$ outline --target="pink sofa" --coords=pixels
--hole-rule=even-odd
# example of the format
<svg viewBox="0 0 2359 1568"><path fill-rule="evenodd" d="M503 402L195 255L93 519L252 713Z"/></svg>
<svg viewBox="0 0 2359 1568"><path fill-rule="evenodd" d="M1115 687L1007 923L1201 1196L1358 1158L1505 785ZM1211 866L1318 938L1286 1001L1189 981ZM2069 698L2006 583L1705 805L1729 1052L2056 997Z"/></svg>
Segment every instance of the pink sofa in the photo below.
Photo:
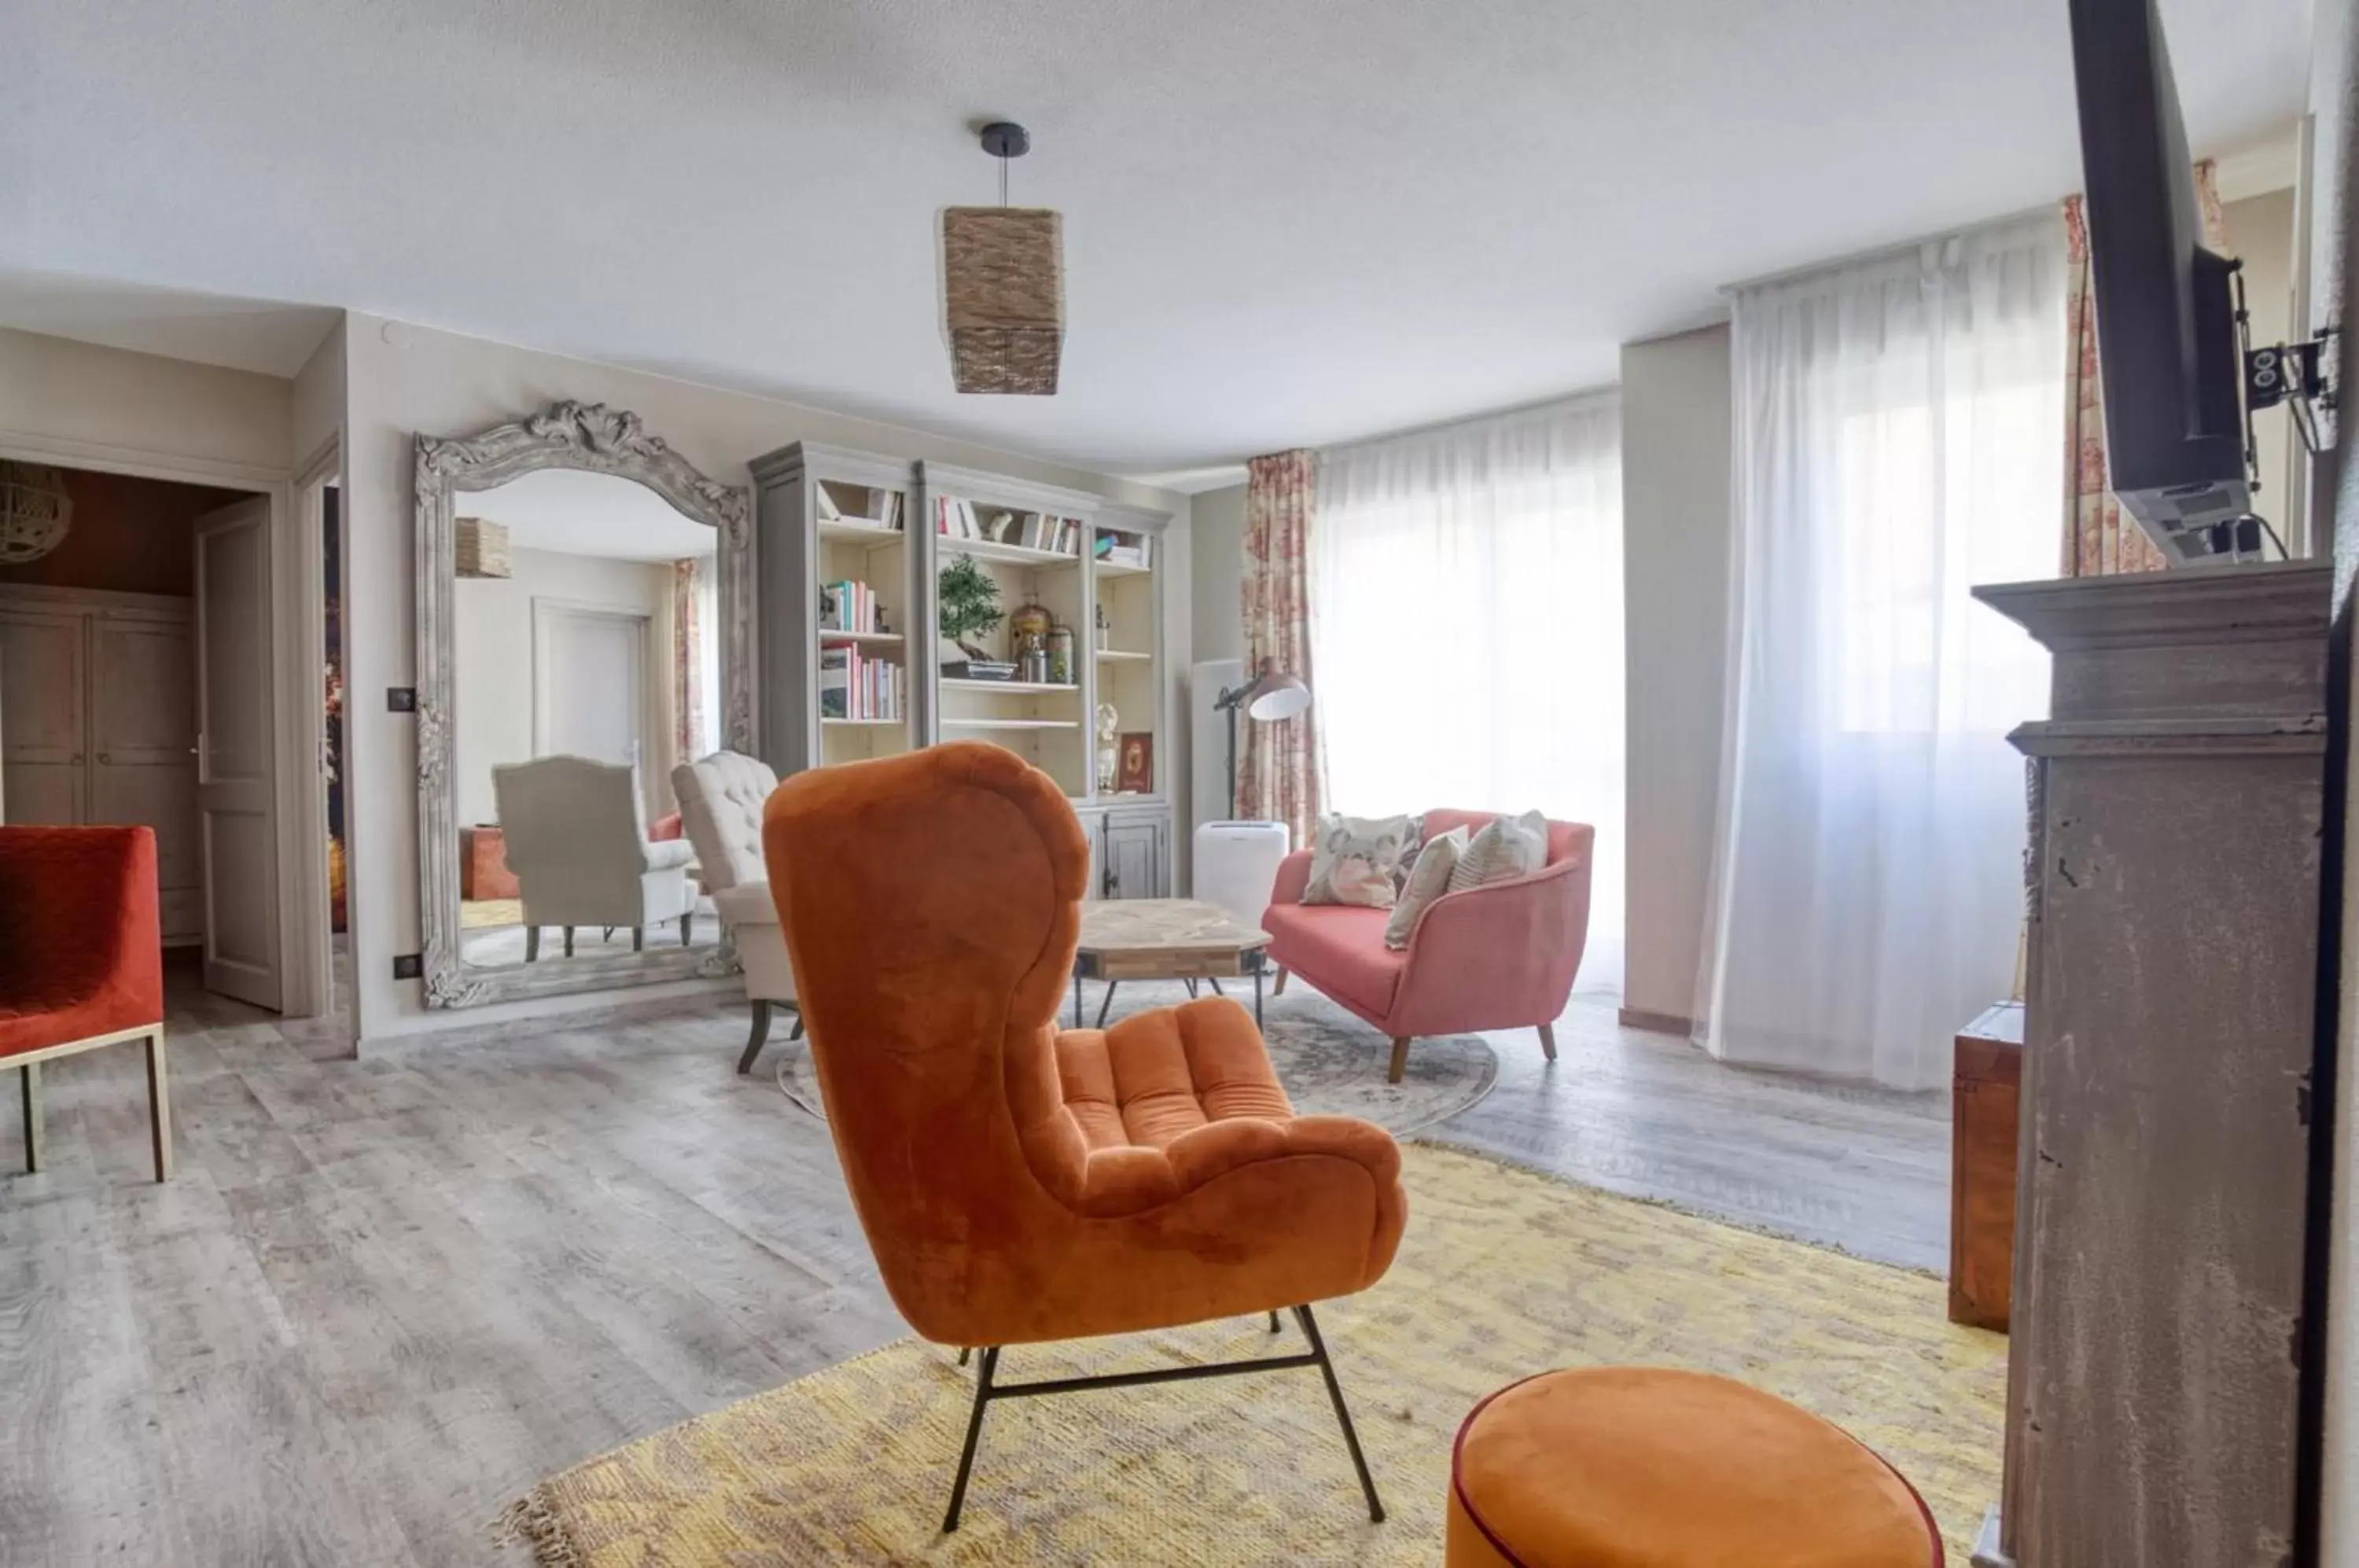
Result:
<svg viewBox="0 0 2359 1568"><path fill-rule="evenodd" d="M1294 974L1393 1039L1388 1081L1402 1080L1410 1042L1417 1036L1534 1027L1549 1061L1556 1059L1552 1025L1565 1007L1584 948L1590 904L1593 829L1586 824L1549 822L1548 864L1534 874L1440 897L1424 909L1405 952L1386 949L1382 936L1392 911L1352 906L1300 904L1313 855L1302 850L1282 861L1262 927L1271 939L1266 954L1277 965L1277 990ZM1437 809L1423 819L1429 838L1462 824L1477 830L1495 814Z"/></svg>

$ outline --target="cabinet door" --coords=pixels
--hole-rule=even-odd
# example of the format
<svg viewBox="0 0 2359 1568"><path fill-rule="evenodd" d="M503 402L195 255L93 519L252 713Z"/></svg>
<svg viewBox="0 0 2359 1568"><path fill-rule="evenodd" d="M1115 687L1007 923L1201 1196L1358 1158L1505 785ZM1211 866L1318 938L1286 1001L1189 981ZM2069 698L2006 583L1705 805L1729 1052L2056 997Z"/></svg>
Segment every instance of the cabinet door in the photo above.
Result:
<svg viewBox="0 0 2359 1568"><path fill-rule="evenodd" d="M192 637L189 624L100 613L92 618L91 655L92 669L89 822L148 825L155 831L167 941L183 941L201 932L201 867L198 857Z"/></svg>
<svg viewBox="0 0 2359 1568"><path fill-rule="evenodd" d="M1104 826L1104 897L1114 898L1140 898L1160 897L1158 833L1157 819L1108 815Z"/></svg>
<svg viewBox="0 0 2359 1568"><path fill-rule="evenodd" d="M80 614L14 609L0 613L0 820L17 824L73 825L86 821L85 733L84 695L86 649L83 616Z"/></svg>

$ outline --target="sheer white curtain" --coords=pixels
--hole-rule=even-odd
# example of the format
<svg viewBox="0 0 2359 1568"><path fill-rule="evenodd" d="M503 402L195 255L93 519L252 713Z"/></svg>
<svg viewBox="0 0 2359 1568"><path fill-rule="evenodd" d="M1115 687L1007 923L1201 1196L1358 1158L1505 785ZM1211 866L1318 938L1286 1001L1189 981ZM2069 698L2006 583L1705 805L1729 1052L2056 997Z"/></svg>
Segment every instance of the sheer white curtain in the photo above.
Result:
<svg viewBox="0 0 2359 1568"><path fill-rule="evenodd" d="M1619 404L1602 396L1320 454L1308 568L1310 630L1332 811L1366 816L1444 807L1544 813L1597 828L1590 927L1577 988L1619 990L1623 940L1624 661Z"/></svg>
<svg viewBox="0 0 2359 1568"><path fill-rule="evenodd" d="M698 637L692 653L698 663L701 695L696 755L701 757L721 749L725 743L725 714L726 694L721 681L720 657L722 632L717 593L717 557L707 556L697 560L693 587Z"/></svg>
<svg viewBox="0 0 2359 1568"><path fill-rule="evenodd" d="M1697 992L1697 1040L1723 1058L1925 1089L1945 1082L1956 1029L2012 988L2022 903L2025 768L2004 735L2046 711L2047 658L2021 631L1968 596L1973 584L2056 576L2064 476L2065 238L2053 217L1984 228L1902 256L1740 292L1734 300L1734 623L1711 924Z"/></svg>

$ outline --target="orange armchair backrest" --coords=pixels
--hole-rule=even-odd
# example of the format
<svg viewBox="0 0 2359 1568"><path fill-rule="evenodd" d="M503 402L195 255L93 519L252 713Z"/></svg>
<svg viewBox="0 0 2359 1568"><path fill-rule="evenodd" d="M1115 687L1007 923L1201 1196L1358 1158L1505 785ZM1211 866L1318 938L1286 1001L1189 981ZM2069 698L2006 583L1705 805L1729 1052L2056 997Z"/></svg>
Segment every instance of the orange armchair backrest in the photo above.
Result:
<svg viewBox="0 0 2359 1568"><path fill-rule="evenodd" d="M770 884L788 944L831 1126L858 1212L896 1302L921 1333L952 1338L965 1292L1020 1288L1026 1241L1071 1225L1085 1173L1086 1140L1063 1102L1055 1057L1055 1020L1071 975L1089 851L1072 808L1054 783L1005 749L962 742L881 761L806 771L783 782L766 806L763 840Z"/></svg>

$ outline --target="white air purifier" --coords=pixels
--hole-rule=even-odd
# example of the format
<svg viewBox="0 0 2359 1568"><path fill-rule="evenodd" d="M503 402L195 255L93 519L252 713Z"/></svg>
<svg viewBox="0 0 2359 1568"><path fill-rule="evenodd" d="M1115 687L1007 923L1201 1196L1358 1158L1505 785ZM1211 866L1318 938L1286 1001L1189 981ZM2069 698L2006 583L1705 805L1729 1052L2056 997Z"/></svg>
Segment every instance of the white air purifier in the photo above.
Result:
<svg viewBox="0 0 2359 1568"><path fill-rule="evenodd" d="M1277 822L1217 821L1199 824L1193 838L1193 897L1218 905L1247 926L1257 926L1269 903L1278 868L1289 851L1289 833L1285 824Z"/></svg>

